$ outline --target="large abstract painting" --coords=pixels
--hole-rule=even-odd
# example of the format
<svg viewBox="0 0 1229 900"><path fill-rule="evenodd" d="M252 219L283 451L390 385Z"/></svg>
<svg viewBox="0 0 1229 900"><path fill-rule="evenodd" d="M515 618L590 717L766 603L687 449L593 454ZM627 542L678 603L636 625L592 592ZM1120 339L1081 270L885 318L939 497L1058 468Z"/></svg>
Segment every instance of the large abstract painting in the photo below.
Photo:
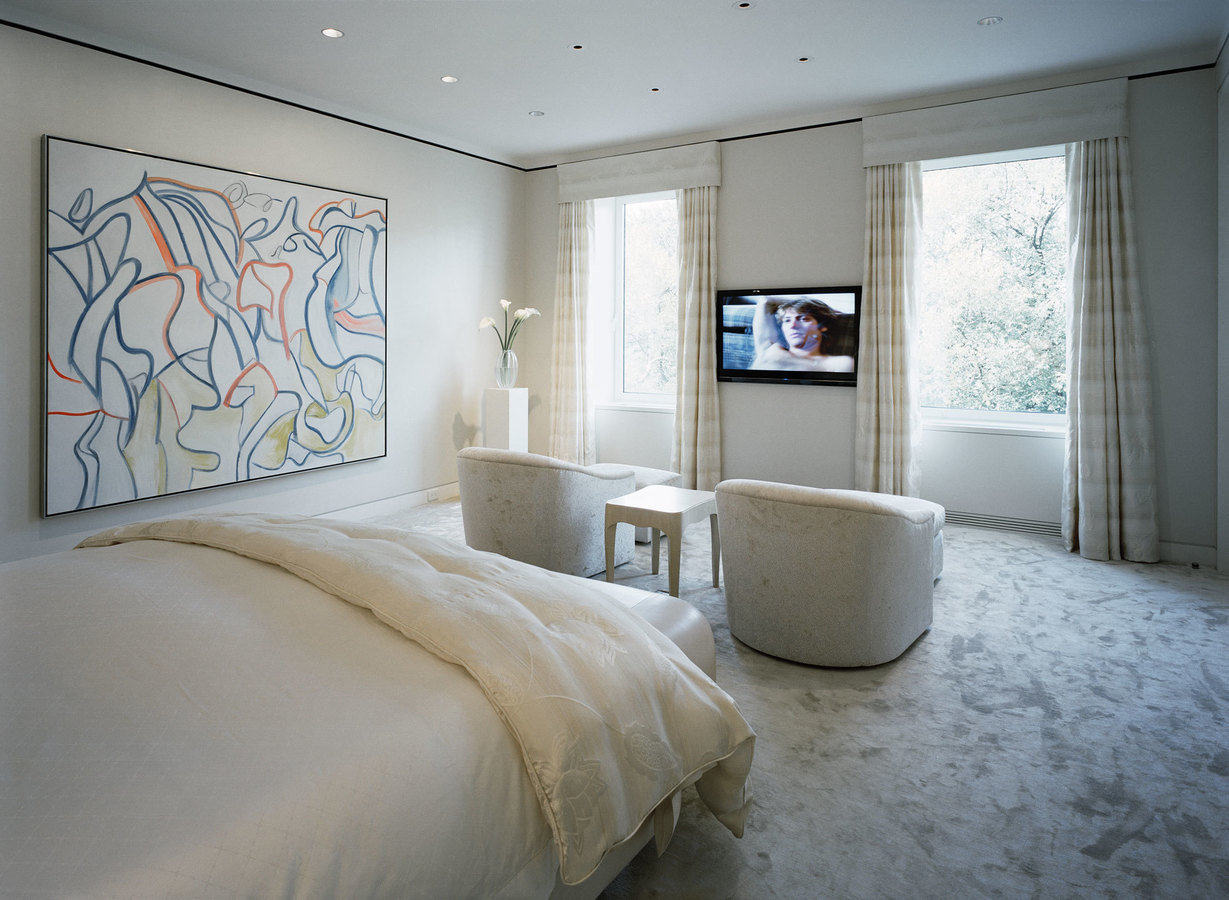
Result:
<svg viewBox="0 0 1229 900"><path fill-rule="evenodd" d="M46 140L44 513L50 515L379 457L385 454L386 381L385 362L386 200L47 136Z"/></svg>

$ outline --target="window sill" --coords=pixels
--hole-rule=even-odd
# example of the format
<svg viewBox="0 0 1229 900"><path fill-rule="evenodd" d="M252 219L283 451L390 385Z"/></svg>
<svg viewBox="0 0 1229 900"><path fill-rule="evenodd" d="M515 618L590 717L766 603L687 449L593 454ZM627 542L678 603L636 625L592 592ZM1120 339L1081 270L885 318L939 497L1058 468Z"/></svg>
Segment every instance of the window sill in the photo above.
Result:
<svg viewBox="0 0 1229 900"><path fill-rule="evenodd" d="M950 418L936 417L923 419L922 426L923 430L933 431L993 434L1009 436L1047 438L1052 439L1065 439L1066 427L1062 424L1021 424L1001 422L982 422Z"/></svg>
<svg viewBox="0 0 1229 900"><path fill-rule="evenodd" d="M675 411L674 405L665 405L629 402L606 401L594 404L595 410L606 410L640 412L667 414L673 415Z"/></svg>

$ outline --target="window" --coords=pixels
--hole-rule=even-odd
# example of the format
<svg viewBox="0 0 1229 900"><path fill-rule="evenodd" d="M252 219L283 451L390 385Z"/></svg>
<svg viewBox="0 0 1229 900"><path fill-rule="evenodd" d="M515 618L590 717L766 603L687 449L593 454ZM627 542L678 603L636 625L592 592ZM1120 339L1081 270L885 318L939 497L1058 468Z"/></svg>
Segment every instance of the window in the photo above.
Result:
<svg viewBox="0 0 1229 900"><path fill-rule="evenodd" d="M927 418L964 419L982 423L1058 425L1066 408L1067 242L1065 170L1061 147L1014 154L940 161L923 166L923 249L920 267L919 376L922 409Z"/></svg>
<svg viewBox="0 0 1229 900"><path fill-rule="evenodd" d="M592 358L610 360L604 367L610 372L608 384L603 387L601 376L593 379L604 400L625 404L674 405L677 361L678 279L678 230L676 193L671 191L597 201L594 280L591 296L595 312L608 303L610 328L603 328L600 314L593 317L598 345ZM608 263L601 265L602 248L607 248Z"/></svg>

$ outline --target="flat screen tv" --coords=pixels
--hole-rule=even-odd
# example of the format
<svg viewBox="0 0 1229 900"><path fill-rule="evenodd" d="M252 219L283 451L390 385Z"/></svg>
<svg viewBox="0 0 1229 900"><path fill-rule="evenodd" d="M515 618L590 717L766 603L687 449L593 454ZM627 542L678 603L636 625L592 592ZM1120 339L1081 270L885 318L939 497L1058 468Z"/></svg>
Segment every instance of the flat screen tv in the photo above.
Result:
<svg viewBox="0 0 1229 900"><path fill-rule="evenodd" d="M724 290L717 292L717 377L719 381L849 385L856 385L861 286L783 289Z"/></svg>

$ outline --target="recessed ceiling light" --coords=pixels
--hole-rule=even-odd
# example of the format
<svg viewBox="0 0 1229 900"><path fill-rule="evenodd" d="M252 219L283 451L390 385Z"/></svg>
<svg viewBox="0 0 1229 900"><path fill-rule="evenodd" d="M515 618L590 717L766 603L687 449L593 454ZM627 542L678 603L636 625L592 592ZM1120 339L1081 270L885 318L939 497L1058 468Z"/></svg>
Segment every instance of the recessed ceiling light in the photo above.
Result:
<svg viewBox="0 0 1229 900"><path fill-rule="evenodd" d="M798 62L803 63L807 62L811 59L808 57L804 56L798 58Z"/></svg>
<svg viewBox="0 0 1229 900"><path fill-rule="evenodd" d="M1001 23L1004 19L1000 16L988 16L978 20L977 24L981 26L992 26Z"/></svg>
<svg viewBox="0 0 1229 900"><path fill-rule="evenodd" d="M577 51L584 49L582 44L573 44L570 49Z"/></svg>
<svg viewBox="0 0 1229 900"><path fill-rule="evenodd" d="M454 84L459 82L459 77L452 75L445 75L440 78L442 83L449 84Z"/></svg>
<svg viewBox="0 0 1229 900"><path fill-rule="evenodd" d="M660 92L660 88L658 87L654 87L650 88L651 92Z"/></svg>
<svg viewBox="0 0 1229 900"><path fill-rule="evenodd" d="M532 117L544 117L545 113L540 110L532 110L527 114Z"/></svg>
<svg viewBox="0 0 1229 900"><path fill-rule="evenodd" d="M329 38L339 38L344 36L344 32L337 28L329 27L322 30L322 35Z"/></svg>
<svg viewBox="0 0 1229 900"><path fill-rule="evenodd" d="M745 10L753 8L756 5L754 0L738 0L732 4L734 8Z"/></svg>

